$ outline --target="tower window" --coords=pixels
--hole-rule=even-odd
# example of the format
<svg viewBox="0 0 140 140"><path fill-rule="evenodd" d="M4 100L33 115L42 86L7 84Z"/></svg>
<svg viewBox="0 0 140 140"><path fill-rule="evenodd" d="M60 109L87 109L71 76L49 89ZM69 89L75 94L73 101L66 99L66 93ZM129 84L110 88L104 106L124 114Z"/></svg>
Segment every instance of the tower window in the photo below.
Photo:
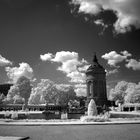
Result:
<svg viewBox="0 0 140 140"><path fill-rule="evenodd" d="M90 94L94 93L93 92L93 85L94 84L90 83Z"/></svg>

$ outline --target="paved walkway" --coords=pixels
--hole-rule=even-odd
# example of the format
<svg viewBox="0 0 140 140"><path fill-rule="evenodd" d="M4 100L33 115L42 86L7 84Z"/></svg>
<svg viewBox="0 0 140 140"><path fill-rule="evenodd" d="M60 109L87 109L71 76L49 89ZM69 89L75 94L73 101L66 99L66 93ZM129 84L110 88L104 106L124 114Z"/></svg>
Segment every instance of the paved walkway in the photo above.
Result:
<svg viewBox="0 0 140 140"><path fill-rule="evenodd" d="M42 125L34 126L23 126L15 125L17 126L9 125L0 125L0 135L3 136L14 136L21 137L28 136L31 138L28 140L139 140L140 138L140 131L139 133L140 124L124 124L118 125L119 124L115 125L65 125L61 126L57 125L53 126Z"/></svg>

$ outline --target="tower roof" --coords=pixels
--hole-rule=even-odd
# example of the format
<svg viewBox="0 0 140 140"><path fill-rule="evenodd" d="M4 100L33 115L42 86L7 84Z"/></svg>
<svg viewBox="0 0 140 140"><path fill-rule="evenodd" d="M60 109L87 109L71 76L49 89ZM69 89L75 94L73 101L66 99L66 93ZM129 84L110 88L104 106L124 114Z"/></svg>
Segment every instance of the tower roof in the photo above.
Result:
<svg viewBox="0 0 140 140"><path fill-rule="evenodd" d="M105 72L104 68L98 63L98 60L96 54L95 52L93 58L92 63L87 70L87 72L85 73L92 72L96 72L94 73L98 72L96 73L101 72Z"/></svg>
<svg viewBox="0 0 140 140"><path fill-rule="evenodd" d="M98 63L98 59L97 58L96 53L95 51L93 58L93 63Z"/></svg>

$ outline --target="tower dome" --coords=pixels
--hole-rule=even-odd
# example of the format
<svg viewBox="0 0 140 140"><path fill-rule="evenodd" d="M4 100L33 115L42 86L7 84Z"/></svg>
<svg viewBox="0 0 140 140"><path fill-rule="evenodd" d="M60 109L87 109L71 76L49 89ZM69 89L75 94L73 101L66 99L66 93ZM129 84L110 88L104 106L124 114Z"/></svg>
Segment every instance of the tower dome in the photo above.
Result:
<svg viewBox="0 0 140 140"><path fill-rule="evenodd" d="M86 72L86 75L93 73L105 73L105 69L98 63L98 60L96 54L95 52L92 63L89 67Z"/></svg>

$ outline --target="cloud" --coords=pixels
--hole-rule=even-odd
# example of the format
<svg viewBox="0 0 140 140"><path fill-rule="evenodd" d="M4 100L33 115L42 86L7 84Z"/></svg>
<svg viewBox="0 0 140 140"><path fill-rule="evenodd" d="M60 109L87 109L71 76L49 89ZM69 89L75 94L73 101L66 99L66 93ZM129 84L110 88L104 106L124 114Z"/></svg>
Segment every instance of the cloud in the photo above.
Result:
<svg viewBox="0 0 140 140"><path fill-rule="evenodd" d="M0 66L3 66L12 65L12 62L1 56L3 55L0 55L0 56Z"/></svg>
<svg viewBox="0 0 140 140"><path fill-rule="evenodd" d="M80 65L80 62L74 59L70 60L69 60L61 63L63 64L59 67L58 66L58 70L63 71L65 73L69 73L77 70L77 66Z"/></svg>
<svg viewBox="0 0 140 140"><path fill-rule="evenodd" d="M106 69L106 75L108 76L119 72L118 69L114 69L112 70L107 71Z"/></svg>
<svg viewBox="0 0 140 140"><path fill-rule="evenodd" d="M102 11L102 9L101 5L93 3L92 1L87 1L89 2L82 0L84 1L81 1L79 9L79 12L85 12L87 14L94 14L95 15Z"/></svg>
<svg viewBox="0 0 140 140"><path fill-rule="evenodd" d="M132 68L134 70L140 70L140 61L138 61L134 59L131 59L127 61L129 62L126 64L127 69L128 68Z"/></svg>
<svg viewBox="0 0 140 140"><path fill-rule="evenodd" d="M19 67L6 67L5 69L7 73L7 75L11 81L15 83L20 76L25 76L30 79L33 77L33 70L30 66L29 64L23 62L19 64Z"/></svg>
<svg viewBox="0 0 140 140"><path fill-rule="evenodd" d="M67 77L71 78L70 82L79 83L85 83L85 80L86 78L84 73L78 71L74 71L74 72L69 73L68 72Z"/></svg>
<svg viewBox="0 0 140 140"><path fill-rule="evenodd" d="M66 62L70 60L77 60L79 56L78 57L78 53L74 52L64 51L59 51L61 52L57 52L55 55L54 59L52 59L52 61L57 62L61 62L62 63Z"/></svg>
<svg viewBox="0 0 140 140"><path fill-rule="evenodd" d="M106 24L105 24L103 20L99 19L98 19L93 22L97 25L101 25L103 27L101 33L100 31L99 35L103 35L104 31L110 26Z"/></svg>
<svg viewBox="0 0 140 140"><path fill-rule="evenodd" d="M81 13L87 14L94 15L102 14L103 11L111 10L116 14L117 18L117 20L112 24L114 24L114 28L117 34L118 33L124 33L128 31L131 31L133 25L136 29L139 29L140 27L140 8L140 1L138 0L71 0L71 3L75 5L79 5L79 7L78 12Z"/></svg>
<svg viewBox="0 0 140 140"><path fill-rule="evenodd" d="M125 60L127 60L128 57L132 55L126 51L122 51L121 54L118 54L116 51L112 51L110 52L103 55L102 54L102 58L103 58L109 62L107 63L111 66L116 67L120 67L115 65Z"/></svg>
<svg viewBox="0 0 140 140"><path fill-rule="evenodd" d="M126 51L121 51L121 55L122 54L127 57L131 57L133 55L131 54L127 51L125 50Z"/></svg>
<svg viewBox="0 0 140 140"><path fill-rule="evenodd" d="M54 56L50 53L46 53L48 54L40 55L40 59L43 61L51 60L53 57Z"/></svg>
<svg viewBox="0 0 140 140"><path fill-rule="evenodd" d="M97 25L100 25L104 27L105 28L107 28L109 26L105 24L103 20L99 19L97 20L96 20L93 22Z"/></svg>
<svg viewBox="0 0 140 140"><path fill-rule="evenodd" d="M75 87L75 91L77 96L86 96L86 85L84 84L76 84Z"/></svg>
<svg viewBox="0 0 140 140"><path fill-rule="evenodd" d="M78 53L77 52L63 51L59 51L61 52L56 52L56 54L54 55L51 54L51 58L50 56L49 59L44 60L44 61L48 61L58 63L59 65L57 69L57 70L61 71L66 74L67 77L70 78L70 82L79 83L83 83L85 80L84 71L85 73L87 66L88 68L88 62L84 59L80 60L79 57ZM44 56L46 55L47 57L48 58L48 54L45 54Z"/></svg>
<svg viewBox="0 0 140 140"><path fill-rule="evenodd" d="M78 71L83 72L85 72L88 68L90 65L87 64L81 67L78 67Z"/></svg>

